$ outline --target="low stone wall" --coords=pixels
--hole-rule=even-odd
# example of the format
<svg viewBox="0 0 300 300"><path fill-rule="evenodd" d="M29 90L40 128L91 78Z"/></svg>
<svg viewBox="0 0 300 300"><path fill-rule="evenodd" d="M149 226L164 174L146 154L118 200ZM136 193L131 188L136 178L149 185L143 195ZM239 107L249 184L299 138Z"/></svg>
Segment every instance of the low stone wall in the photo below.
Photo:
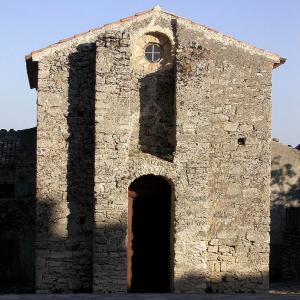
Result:
<svg viewBox="0 0 300 300"><path fill-rule="evenodd" d="M31 292L35 290L35 179L36 173L35 169L36 143L36 130L36 128L17 131L12 130L8 132L4 130L0 130L0 150L1 154L0 167L0 184L1 188L0 199L0 283L0 293L11 292Z"/></svg>

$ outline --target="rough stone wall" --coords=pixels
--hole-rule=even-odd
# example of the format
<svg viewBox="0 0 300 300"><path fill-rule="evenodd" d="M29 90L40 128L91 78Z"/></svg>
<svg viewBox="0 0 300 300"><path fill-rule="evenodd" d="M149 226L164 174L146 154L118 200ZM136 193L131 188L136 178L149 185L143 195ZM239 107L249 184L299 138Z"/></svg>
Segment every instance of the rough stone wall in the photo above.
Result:
<svg viewBox="0 0 300 300"><path fill-rule="evenodd" d="M92 285L92 250L94 163L94 131L95 49L95 44L83 44L77 47L66 49L39 62L38 97L37 162L37 260L36 273L37 291L91 291Z"/></svg>
<svg viewBox="0 0 300 300"><path fill-rule="evenodd" d="M268 290L269 238L270 157L271 127L271 81L272 63L261 58L230 46L222 46L209 41L203 44L205 54L210 61L208 76L210 78L209 95L211 105L210 126L209 202L208 241L208 289L217 292L239 291L246 292Z"/></svg>
<svg viewBox="0 0 300 300"><path fill-rule="evenodd" d="M269 244L269 211L271 63L266 58L209 38L201 31L197 31L170 15L162 17L158 13L123 27L99 32L98 40L81 46L72 45L39 60L38 99L37 230L37 291L75 291L90 290L93 285L94 292L126 292L126 234L129 184L138 177L148 174L161 175L169 181L173 188L173 230L172 245L174 249L174 292L230 291L253 291L267 288ZM141 28L146 32L160 32L166 35L174 46L174 62L151 74L136 69L131 58L133 42Z"/></svg>
<svg viewBox="0 0 300 300"><path fill-rule="evenodd" d="M202 292L206 289L207 264L206 245L208 213L208 177L209 155L209 113L210 105L207 94L209 81L205 74L206 72L207 62L202 59L201 52L194 48L195 36L184 26L177 24L176 19L171 21L175 35L176 59L176 152L174 159L176 177L175 191L176 198L175 207L175 243L174 247L175 255L175 291L186 292Z"/></svg>
<svg viewBox="0 0 300 300"><path fill-rule="evenodd" d="M195 151L191 157L196 159L198 181L191 194L200 193L195 211L198 217L202 216L202 232L207 231L205 249L207 291L219 292L226 291L250 291L268 288L269 222L269 200L271 104L271 76L272 64L255 55L251 55L233 47L225 46L207 39L196 32L178 27L178 59L179 71L186 74L186 80L183 85L182 91L191 102L190 106L185 106L187 101L180 101L180 72L177 75L177 88L176 95L177 117L184 113L190 117L185 129L188 133L181 142L178 136L176 153L184 154L188 151ZM182 152L178 145L179 141L185 148ZM187 85L192 86L190 90L184 91ZM193 124L193 120L199 120L199 124ZM192 165L188 165L188 170L193 170ZM191 143L190 139L195 140L195 144ZM208 184L209 190L205 195ZM195 231L200 230L200 225Z"/></svg>
<svg viewBox="0 0 300 300"><path fill-rule="evenodd" d="M151 20L145 20L132 26L128 33L116 32L106 33L106 38L101 38L97 46L96 73L96 162L95 190L96 194L95 217L96 225L94 259L94 291L126 292L126 235L128 196L128 187L132 181L142 175L148 174L161 175L170 181L174 189L174 218L171 222L176 227L172 242L174 249L174 290L178 292L190 291L199 292L205 290L205 241L206 235L207 171L208 148L207 137L207 106L205 102L205 85L199 89L197 74L187 73L184 66L179 66L173 79L168 69L150 75L137 72L130 65L130 56L129 45L131 41L130 37L141 27L151 31L153 26L160 26L163 32L167 27L173 35L169 39L176 39L176 24L171 20L157 19L155 23L148 26ZM162 133L153 129L149 144L158 147L150 154L144 152L145 137L140 138L141 132L148 120L155 117L156 112L147 108L156 101L159 112L164 106L166 101L175 106L172 85L175 89L176 105L180 105L176 113L171 112L167 123L171 131L170 137L176 132L176 150L173 156L160 154L170 154L170 148L156 138ZM166 89L163 85L165 81L172 82L176 78L176 87L171 83ZM145 84L153 93L147 92L147 97L143 97ZM163 77L163 82L155 82L155 80Z"/></svg>
<svg viewBox="0 0 300 300"><path fill-rule="evenodd" d="M300 239L300 151L278 142L272 141L272 158L271 201L271 229L270 236L271 240L270 264L270 282L291 281L300 281L300 267L299 263L300 247L299 241Z"/></svg>
<svg viewBox="0 0 300 300"><path fill-rule="evenodd" d="M114 33L107 33L98 39L96 54L96 92L95 115L96 124L95 133L96 138L95 147L95 221L94 244L94 271L93 286L95 292L126 292L126 250L125 243L127 219L127 188L121 188L121 180L127 175L126 164L128 157L128 132L130 93L130 71L129 67L128 34L120 32Z"/></svg>
<svg viewBox="0 0 300 300"><path fill-rule="evenodd" d="M35 284L35 189L36 131L35 128L25 130L15 131L11 130L7 133L4 129L0 131L0 229L0 243L2 246L0 250L0 293L17 292L34 292Z"/></svg>

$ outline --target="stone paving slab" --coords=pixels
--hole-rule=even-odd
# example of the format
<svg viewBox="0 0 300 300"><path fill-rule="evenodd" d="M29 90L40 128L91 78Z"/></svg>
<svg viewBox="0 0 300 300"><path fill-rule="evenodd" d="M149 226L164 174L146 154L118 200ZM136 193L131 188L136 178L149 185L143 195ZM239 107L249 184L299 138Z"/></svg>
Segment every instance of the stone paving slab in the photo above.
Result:
<svg viewBox="0 0 300 300"><path fill-rule="evenodd" d="M0 300L212 300L216 299L225 300L271 300L271 299L278 300L300 300L300 294L287 295L277 294L128 294L124 295L116 294L105 295L101 294L22 294L16 295L15 293L10 295L0 295Z"/></svg>

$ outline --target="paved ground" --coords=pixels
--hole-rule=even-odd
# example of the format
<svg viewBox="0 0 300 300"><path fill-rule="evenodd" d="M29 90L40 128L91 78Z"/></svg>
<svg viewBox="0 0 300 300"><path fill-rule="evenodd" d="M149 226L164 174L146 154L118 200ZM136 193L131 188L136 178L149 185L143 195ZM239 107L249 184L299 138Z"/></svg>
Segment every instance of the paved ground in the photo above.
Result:
<svg viewBox="0 0 300 300"><path fill-rule="evenodd" d="M60 294L0 294L0 300L300 300L300 282L291 282L289 283L272 283L268 294L124 294Z"/></svg>
<svg viewBox="0 0 300 300"><path fill-rule="evenodd" d="M198 295L190 294L138 294L116 295L112 294L108 295L94 294L53 294L49 295L43 294L22 294L20 295L0 295L0 300L97 300L155 300L255 300L253 299L262 300L300 300L300 294L291 294L287 295L277 294L210 294L196 294Z"/></svg>

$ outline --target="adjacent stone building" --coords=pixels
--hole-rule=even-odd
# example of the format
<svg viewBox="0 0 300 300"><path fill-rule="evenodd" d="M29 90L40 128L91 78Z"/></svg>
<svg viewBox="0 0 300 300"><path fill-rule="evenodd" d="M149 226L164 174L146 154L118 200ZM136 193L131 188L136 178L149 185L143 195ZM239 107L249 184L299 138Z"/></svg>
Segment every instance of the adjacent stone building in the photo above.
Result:
<svg viewBox="0 0 300 300"><path fill-rule="evenodd" d="M36 167L35 163L36 151L36 127L30 129L15 131L0 130L0 246L0 293L11 292L35 291L35 247L34 243L35 239L35 171Z"/></svg>
<svg viewBox="0 0 300 300"><path fill-rule="evenodd" d="M271 126L271 72L285 60L277 55L257 48L155 7L155 8L73 37L32 53L26 57L30 86L38 91L36 229L36 288L38 292L127 292L249 292L267 290L269 266Z"/></svg>
<svg viewBox="0 0 300 300"><path fill-rule="evenodd" d="M296 148L292 148L277 141L272 141L272 167L271 190L271 224L270 239L271 246L270 261L270 281L275 282L287 281L300 282L300 193L300 150Z"/></svg>

